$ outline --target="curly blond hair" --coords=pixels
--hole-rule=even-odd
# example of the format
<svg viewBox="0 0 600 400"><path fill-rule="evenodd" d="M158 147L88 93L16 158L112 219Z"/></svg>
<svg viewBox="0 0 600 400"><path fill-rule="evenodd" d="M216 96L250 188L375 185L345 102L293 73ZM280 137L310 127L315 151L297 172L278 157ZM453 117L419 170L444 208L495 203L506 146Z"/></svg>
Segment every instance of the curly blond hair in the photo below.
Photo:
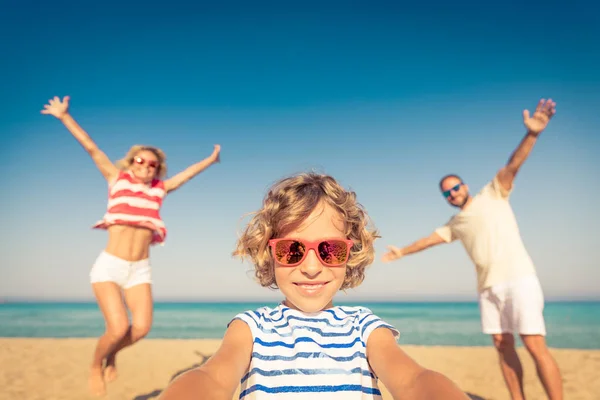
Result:
<svg viewBox="0 0 600 400"><path fill-rule="evenodd" d="M149 151L155 154L159 163L159 165L156 171L156 179L165 179L167 172L166 156L164 152L160 149L155 147L143 145L134 145L129 149L124 158L118 161L114 164L121 170L126 170L130 167L133 162L134 157L141 151Z"/></svg>
<svg viewBox="0 0 600 400"><path fill-rule="evenodd" d="M290 176L274 184L264 198L262 208L254 213L243 233L238 240L233 256L243 259L249 258L255 266L255 276L262 287L277 288L274 270L274 262L271 256L268 241L282 236L301 225L317 206L321 204L331 205L339 214L344 224L345 236L354 242L347 265L346 274L341 290L356 287L363 281L366 267L373 262L375 253L373 245L375 239L380 237L361 204L357 202L355 192L346 190L331 176L310 172Z"/></svg>

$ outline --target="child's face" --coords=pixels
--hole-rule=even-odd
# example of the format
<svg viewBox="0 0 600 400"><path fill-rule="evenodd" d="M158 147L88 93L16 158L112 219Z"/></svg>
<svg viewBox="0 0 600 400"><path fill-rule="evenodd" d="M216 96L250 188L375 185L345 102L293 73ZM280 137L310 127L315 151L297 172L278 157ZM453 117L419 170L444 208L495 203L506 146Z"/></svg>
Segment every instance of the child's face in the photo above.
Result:
<svg viewBox="0 0 600 400"><path fill-rule="evenodd" d="M300 310L308 313L321 311L332 306L332 299L343 284L346 272L346 265L335 267L328 267L323 264L313 250L309 251L302 263L294 267L287 267L280 265L275 261L275 277L277 285L286 298L285 303L288 307ZM338 213L328 205L319 205L299 227L283 236L281 238L292 238L309 241L316 241L323 238L335 238L346 239L343 231L344 225Z"/></svg>

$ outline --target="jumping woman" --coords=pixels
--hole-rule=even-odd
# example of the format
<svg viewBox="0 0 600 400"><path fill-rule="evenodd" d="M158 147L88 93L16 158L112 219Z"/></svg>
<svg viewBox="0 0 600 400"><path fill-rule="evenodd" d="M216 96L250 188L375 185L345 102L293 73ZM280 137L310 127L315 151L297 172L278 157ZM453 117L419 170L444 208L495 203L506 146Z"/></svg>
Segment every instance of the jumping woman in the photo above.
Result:
<svg viewBox="0 0 600 400"><path fill-rule="evenodd" d="M124 348L133 344L147 335L152 325L153 306L151 286L151 267L149 259L150 246L164 242L167 231L159 213L164 197L212 165L219 162L220 146L215 144L213 154L172 177L165 179L167 170L165 154L159 148L137 145L131 147L124 158L113 164L69 113L69 96L61 100L57 97L48 101L41 113L58 118L90 156L108 183L109 189L107 210L103 218L93 228L108 230L108 243L91 268L90 279L97 302L105 320L106 330L98 341L92 361L89 378L89 389L93 395L102 396L106 394L105 382L111 382L117 378L115 363L117 353ZM128 317L127 307L131 314L131 323Z"/></svg>

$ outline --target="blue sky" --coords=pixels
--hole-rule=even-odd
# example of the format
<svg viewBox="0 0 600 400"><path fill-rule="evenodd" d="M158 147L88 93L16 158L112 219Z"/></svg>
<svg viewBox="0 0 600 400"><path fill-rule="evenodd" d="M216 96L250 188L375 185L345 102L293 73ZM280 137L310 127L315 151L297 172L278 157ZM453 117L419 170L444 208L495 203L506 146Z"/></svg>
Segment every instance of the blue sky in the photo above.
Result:
<svg viewBox="0 0 600 400"><path fill-rule="evenodd" d="M377 257L363 285L339 299L386 299L395 300L476 299L474 269L460 244L445 245L388 265L378 262L387 244L405 245L431 232L453 214L437 190L437 180L446 173L459 173L475 192L494 176L523 136L522 108L533 109L541 96L556 100L558 113L518 177L512 201L526 245L536 265L547 298L598 298L599 264L595 237L600 214L595 203L600 196L599 81L600 54L595 50L600 34L599 14L589 3L575 2L569 4L504 2L490 10L482 2L435 2L407 6L392 2L262 3L230 2L217 5L149 2L124 5L108 2L90 4L37 2L7 7L0 18L3 89L0 120L0 165L6 171L0 214L4 226L0 248L0 296L52 299L90 299L88 272L106 242L106 233L89 228L106 210L106 184L85 153L59 122L38 112L51 96L71 95L71 112L103 150L115 161L132 145L144 142L166 150L171 174L209 155L215 142L222 144L222 161L167 198L162 213L170 232L165 246L151 250L157 299L253 299L278 297L250 280L249 265L230 258L243 215L258 208L267 187L282 176L310 169L330 173L356 192L384 237L376 243Z"/></svg>

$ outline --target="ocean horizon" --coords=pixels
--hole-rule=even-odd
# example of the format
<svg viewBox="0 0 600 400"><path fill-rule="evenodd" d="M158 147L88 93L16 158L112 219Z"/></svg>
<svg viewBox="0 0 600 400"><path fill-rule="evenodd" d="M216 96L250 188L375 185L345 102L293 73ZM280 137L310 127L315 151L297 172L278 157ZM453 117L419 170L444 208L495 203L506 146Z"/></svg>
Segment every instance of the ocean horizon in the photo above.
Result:
<svg viewBox="0 0 600 400"><path fill-rule="evenodd" d="M481 333L479 309L477 302L469 301L404 301L400 302L370 301L339 301L338 305L360 305L366 307L401 331L400 345L454 346L491 346L491 341L488 336ZM77 338L98 337L104 331L104 323L96 302L87 300L75 301L9 301L5 299L0 305L0 337L11 338ZM174 301L162 300L155 303L153 328L148 336L149 339L222 339L228 323L237 313L265 306L275 306L280 302L275 300L243 302L239 301ZM547 339L549 346L557 348L600 349L600 301L547 301L544 312L548 332Z"/></svg>

